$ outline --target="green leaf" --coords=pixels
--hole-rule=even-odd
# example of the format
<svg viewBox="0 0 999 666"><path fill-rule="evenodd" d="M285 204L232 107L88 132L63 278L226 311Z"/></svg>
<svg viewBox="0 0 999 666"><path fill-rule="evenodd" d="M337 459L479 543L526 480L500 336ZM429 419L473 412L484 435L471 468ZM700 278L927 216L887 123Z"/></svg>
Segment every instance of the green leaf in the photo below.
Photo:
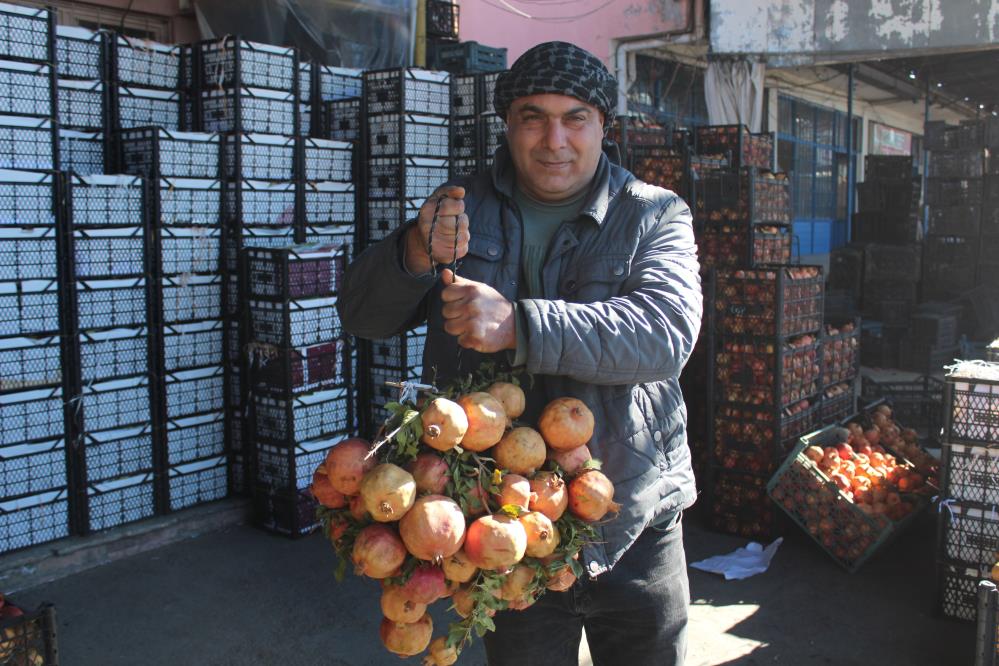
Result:
<svg viewBox="0 0 999 666"><path fill-rule="evenodd" d="M597 459L590 459L583 463L582 469L587 470L593 469L596 470L600 470L602 467L602 462Z"/></svg>

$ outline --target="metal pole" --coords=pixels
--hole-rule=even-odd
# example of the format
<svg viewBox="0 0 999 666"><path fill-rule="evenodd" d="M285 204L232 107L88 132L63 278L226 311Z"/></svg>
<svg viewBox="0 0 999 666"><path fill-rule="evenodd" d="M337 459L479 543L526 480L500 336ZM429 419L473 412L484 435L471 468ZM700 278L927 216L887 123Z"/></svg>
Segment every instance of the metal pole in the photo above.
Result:
<svg viewBox="0 0 999 666"><path fill-rule="evenodd" d="M922 145L921 202L921 238L925 238L928 232L928 207L925 200L928 182L928 151L926 145L926 126L929 121L930 109L930 84L928 75L925 82L924 121L924 131Z"/></svg>
<svg viewBox="0 0 999 666"><path fill-rule="evenodd" d="M856 178L855 160L853 148L854 141L853 132L854 73L854 64L850 63L848 67L848 83L847 128L846 133L848 178L847 189L846 234L847 242L852 241L852 217L854 205Z"/></svg>

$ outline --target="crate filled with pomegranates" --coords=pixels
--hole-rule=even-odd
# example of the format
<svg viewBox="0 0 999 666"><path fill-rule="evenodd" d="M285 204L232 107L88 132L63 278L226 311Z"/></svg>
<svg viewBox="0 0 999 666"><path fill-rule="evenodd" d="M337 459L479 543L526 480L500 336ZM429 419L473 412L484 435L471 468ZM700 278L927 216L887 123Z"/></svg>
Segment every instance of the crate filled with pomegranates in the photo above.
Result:
<svg viewBox="0 0 999 666"><path fill-rule="evenodd" d="M721 404L716 409L713 428L714 432L713 460L722 467L769 475L774 472L802 435L818 428L820 403L813 399L804 399L780 409L731 404Z"/></svg>
<svg viewBox="0 0 999 666"><path fill-rule="evenodd" d="M784 340L762 338L753 336L723 337L718 341L714 367L717 384L716 397L722 401L767 406L783 407L819 393L822 387L821 370L821 344L814 334L805 334Z"/></svg>
<svg viewBox="0 0 999 666"><path fill-rule="evenodd" d="M696 129L695 147L698 153L707 154L729 154L734 167L747 167L770 168L773 162L774 150L774 136L768 133L752 134L744 124L701 126Z"/></svg>
<svg viewBox="0 0 999 666"><path fill-rule="evenodd" d="M844 321L827 322L820 337L822 346L822 375L825 386L850 381L859 375L860 361L860 338L861 330L859 317Z"/></svg>
<svg viewBox="0 0 999 666"><path fill-rule="evenodd" d="M855 412L856 390L857 380L845 382L836 383L828 386L823 390L821 413L821 424L826 425L838 423L847 418Z"/></svg>
<svg viewBox="0 0 999 666"><path fill-rule="evenodd" d="M695 220L707 222L743 222L789 224L792 220L790 182L786 174L754 169L741 169L737 171L717 170L701 174L697 182L694 211Z"/></svg>
<svg viewBox="0 0 999 666"><path fill-rule="evenodd" d="M804 265L776 268L736 269L717 269L714 305L718 332L723 334L771 336L792 336L819 332L823 322L823 307L824 285L821 266Z"/></svg>
<svg viewBox="0 0 999 666"><path fill-rule="evenodd" d="M792 225L783 224L706 223L698 238L699 254L702 270L718 267L756 267L768 265L781 265L790 263L792 251Z"/></svg>
<svg viewBox="0 0 999 666"><path fill-rule="evenodd" d="M780 515L766 491L767 477L740 471L714 468L710 473L710 479L705 492L705 509L709 526L715 530L746 538L770 540L781 532Z"/></svg>

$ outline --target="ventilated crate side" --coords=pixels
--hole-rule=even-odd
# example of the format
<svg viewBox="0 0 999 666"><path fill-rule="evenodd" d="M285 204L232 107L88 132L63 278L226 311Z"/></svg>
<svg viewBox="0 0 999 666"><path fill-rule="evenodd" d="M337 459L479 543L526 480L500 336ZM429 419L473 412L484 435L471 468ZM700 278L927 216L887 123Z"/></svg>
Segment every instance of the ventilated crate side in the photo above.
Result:
<svg viewBox="0 0 999 666"><path fill-rule="evenodd" d="M412 113L448 116L450 112L450 90L448 73L412 68L364 71L363 75L367 114L372 115L395 113Z"/></svg>
<svg viewBox="0 0 999 666"><path fill-rule="evenodd" d="M223 186L220 181L208 179L161 178L152 184L157 190L157 225L176 225L192 227L214 227L221 223L223 195Z"/></svg>
<svg viewBox="0 0 999 666"><path fill-rule="evenodd" d="M120 377L141 374L149 371L149 348L148 329L144 327L126 327L113 329L81 331L79 335L79 368L82 381L91 382L114 377Z"/></svg>
<svg viewBox="0 0 999 666"><path fill-rule="evenodd" d="M52 62L54 58L53 46L54 40L55 16L50 9L30 7L4 3L0 5L0 58L12 58L20 60L43 62Z"/></svg>
<svg viewBox="0 0 999 666"><path fill-rule="evenodd" d="M57 85L59 128L96 131L109 131L112 126L108 97L109 92L104 81L71 80L59 79Z"/></svg>
<svg viewBox="0 0 999 666"><path fill-rule="evenodd" d="M83 433L83 450L86 467L87 481L91 483L123 478L152 472L154 465L154 430L151 422L134 426L112 430L87 432Z"/></svg>
<svg viewBox="0 0 999 666"><path fill-rule="evenodd" d="M170 501L170 509L173 511L225 498L228 494L228 469L225 455L220 455L171 467L168 474L168 482Z"/></svg>
<svg viewBox="0 0 999 666"><path fill-rule="evenodd" d="M702 270L714 267L756 267L770 265L787 265L791 262L793 233L791 225L708 224L700 236L698 243Z"/></svg>
<svg viewBox="0 0 999 666"><path fill-rule="evenodd" d="M481 74L452 74L450 81L451 111L452 124L457 118L474 118L480 113L493 110L482 107L482 101L480 96Z"/></svg>
<svg viewBox="0 0 999 666"><path fill-rule="evenodd" d="M0 498L8 498L39 493L65 487L67 483L65 438L59 438L0 447Z"/></svg>
<svg viewBox="0 0 999 666"><path fill-rule="evenodd" d="M135 39L122 34L116 34L113 39L113 80L120 84L149 88L175 90L180 87L180 76L182 47L178 45L167 45L148 40Z"/></svg>
<svg viewBox="0 0 999 666"><path fill-rule="evenodd" d="M824 285L821 266L800 266L775 269L718 270L716 281L715 309L720 331L727 334L740 334L790 336L819 331L822 325Z"/></svg>
<svg viewBox="0 0 999 666"><path fill-rule="evenodd" d="M304 177L306 181L327 181L349 183L353 181L353 145L348 142L311 138L303 139Z"/></svg>
<svg viewBox="0 0 999 666"><path fill-rule="evenodd" d="M361 110L361 98L351 98L324 102L322 108L322 135L328 139L342 141L359 141L361 137L363 128L363 118Z"/></svg>
<svg viewBox="0 0 999 666"><path fill-rule="evenodd" d="M359 98L362 94L362 70L358 69L317 65L319 99L324 102L354 98Z"/></svg>
<svg viewBox="0 0 999 666"><path fill-rule="evenodd" d="M0 431L0 446L6 446L29 442L64 437L65 425L62 415L63 392L60 387L45 388L0 394L0 418L5 426Z"/></svg>
<svg viewBox="0 0 999 666"><path fill-rule="evenodd" d="M201 92L201 100L202 130L210 132L236 132L273 134L291 137L297 134L296 109L296 102L292 93L255 88L208 89Z"/></svg>
<svg viewBox="0 0 999 666"><path fill-rule="evenodd" d="M106 229L76 229L73 233L74 250L76 274L78 278L114 278L141 275L146 272L146 261L144 255L146 244L144 228L124 228Z"/></svg>
<svg viewBox="0 0 999 666"><path fill-rule="evenodd" d="M932 208L938 206L944 207L977 205L982 203L983 197L983 182L982 178L968 179L940 179L934 178L927 180L925 195L925 203Z"/></svg>
<svg viewBox="0 0 999 666"><path fill-rule="evenodd" d="M300 103L298 105L298 130L297 134L303 137L309 137L313 130L313 112L312 114L313 105Z"/></svg>
<svg viewBox="0 0 999 666"><path fill-rule="evenodd" d="M974 237L978 236L981 224L982 207L978 205L966 205L968 206L930 207L928 215L928 231L929 235L946 236L961 236Z"/></svg>
<svg viewBox="0 0 999 666"><path fill-rule="evenodd" d="M51 65L4 60L0 60L0 114L52 118L54 114L52 80L53 73ZM62 110L60 105L60 122L62 123Z"/></svg>
<svg viewBox="0 0 999 666"><path fill-rule="evenodd" d="M40 227L0 228L0 280L7 281L18 280L55 279L59 277L57 254L56 228L51 227Z"/></svg>
<svg viewBox="0 0 999 666"><path fill-rule="evenodd" d="M718 341L715 356L716 397L721 401L782 407L817 394L822 387L821 363L822 359L821 342L812 335L794 338L782 343L759 338L725 338Z"/></svg>
<svg viewBox="0 0 999 666"><path fill-rule="evenodd" d="M974 621L977 613L977 588L980 581L988 577L987 572L975 567L938 563L936 573L936 588L935 609L940 615L957 620Z"/></svg>
<svg viewBox="0 0 999 666"><path fill-rule="evenodd" d="M444 159L422 158L417 157L411 158L381 157L367 160L368 184L368 199L419 200L419 205L448 179L448 162Z"/></svg>
<svg viewBox="0 0 999 666"><path fill-rule="evenodd" d="M47 118L29 118L13 116L0 116L0 169L49 170L56 168L53 156L53 142L55 137L52 120Z"/></svg>
<svg viewBox="0 0 999 666"><path fill-rule="evenodd" d="M995 666L999 661L999 592L993 580L980 580L977 587L976 637L976 666Z"/></svg>
<svg viewBox="0 0 999 666"><path fill-rule="evenodd" d="M308 244L282 248L257 248L246 250L249 294L264 299L292 299L331 295L337 292L342 276L349 247L337 244Z"/></svg>
<svg viewBox="0 0 999 666"><path fill-rule="evenodd" d="M929 376L921 376L909 381L887 382L878 382L864 375L862 383L862 397L869 402L883 399L891 404L896 419L909 427L926 431L932 436L939 432L942 418L944 401L944 382Z"/></svg>
<svg viewBox="0 0 999 666"><path fill-rule="evenodd" d="M426 33L431 36L451 40L459 39L460 8L458 4L449 0L429 0L426 7L425 24Z"/></svg>
<svg viewBox="0 0 999 666"><path fill-rule="evenodd" d="M721 404L716 407L713 428L715 439L713 446L714 459L720 466L761 474L771 474L797 442L798 438L819 426L821 418L820 400L802 400L792 408L776 409L730 404Z"/></svg>
<svg viewBox="0 0 999 666"><path fill-rule="evenodd" d="M59 169L85 175L104 174L107 170L107 150L104 133L59 129Z"/></svg>
<svg viewBox="0 0 999 666"><path fill-rule="evenodd" d="M237 275L240 269L240 257L244 249L252 247L267 248L276 248L294 245L295 227L291 226L244 226L237 229L226 229L225 252L225 267L229 274L233 276ZM243 303L242 299L230 302ZM241 288L239 284L235 286Z"/></svg>
<svg viewBox="0 0 999 666"><path fill-rule="evenodd" d="M321 527L316 515L317 502L307 490L297 491L284 491L272 489L267 484L257 484L252 486L253 521L255 525L265 530L292 538L298 538L312 533Z"/></svg>
<svg viewBox="0 0 999 666"><path fill-rule="evenodd" d="M408 157L413 156L437 158L447 158L449 153L449 142L448 117L411 114L385 114L367 117L368 135L366 150L371 157Z"/></svg>
<svg viewBox="0 0 999 666"><path fill-rule="evenodd" d="M494 113L484 113L479 118L481 158L486 159L492 159L496 150L506 139L506 127L505 120Z"/></svg>
<svg viewBox="0 0 999 666"><path fill-rule="evenodd" d="M353 184L344 182L310 182L304 184L304 221L306 225L315 226L345 225L354 223L357 218L355 191Z"/></svg>
<svg viewBox="0 0 999 666"><path fill-rule="evenodd" d="M248 133L236 133L223 136L222 148L222 169L223 177L229 180L261 180L286 181L295 177L295 141L293 137Z"/></svg>
<svg viewBox="0 0 999 666"><path fill-rule="evenodd" d="M479 139L479 122L477 117L468 117L466 118L451 118L449 126L449 155L452 160L477 160L480 152Z"/></svg>
<svg viewBox="0 0 999 666"><path fill-rule="evenodd" d="M94 31L77 26L57 25L55 43L56 49L56 70L59 78L90 80L105 80L108 75L106 68L106 51L109 34L103 31Z"/></svg>
<svg viewBox="0 0 999 666"><path fill-rule="evenodd" d="M883 279L917 280L920 274L921 248L917 245L902 245L870 244L865 247L865 281L871 282Z"/></svg>
<svg viewBox="0 0 999 666"><path fill-rule="evenodd" d="M314 472L325 459L328 452L337 442L338 438L321 438L321 439L295 443L292 447L275 446L262 443L257 445L256 481L267 485L274 489L289 490L305 490L310 486Z"/></svg>
<svg viewBox="0 0 999 666"><path fill-rule="evenodd" d="M114 125L116 129L129 129L154 125L161 126L168 130L180 130L182 126L182 93L169 90L159 90L147 88L119 86L113 89L115 98L113 103L116 111Z"/></svg>
<svg viewBox="0 0 999 666"><path fill-rule="evenodd" d="M698 180L696 190L695 218L708 222L743 222L789 224L792 220L790 180L785 174L751 170L741 170L733 173L718 171L705 174Z"/></svg>
<svg viewBox="0 0 999 666"><path fill-rule="evenodd" d="M413 219L417 217L422 200L406 200L402 202L393 199L369 200L365 203L367 223L365 230L366 236L365 241L369 244L376 242L384 238L408 220Z"/></svg>
<svg viewBox="0 0 999 666"><path fill-rule="evenodd" d="M92 531L101 531L152 517L155 512L154 474L150 471L123 477L88 483L87 496L88 527Z"/></svg>
<svg viewBox="0 0 999 666"><path fill-rule="evenodd" d="M221 455L225 448L225 411L216 411L181 417L168 417L166 424L166 440L168 465L173 466L212 456Z"/></svg>
<svg viewBox="0 0 999 666"><path fill-rule="evenodd" d="M995 371L975 376L975 372L962 369L949 375L944 386L944 437L947 442L978 444L994 446L999 442L999 379Z"/></svg>
<svg viewBox="0 0 999 666"><path fill-rule="evenodd" d="M220 365L224 362L224 326L222 320L208 320L200 322L169 324L163 326L163 348L164 370L172 371Z"/></svg>
<svg viewBox="0 0 999 666"><path fill-rule="evenodd" d="M202 42L200 46L202 85L214 87L249 86L291 92L295 91L298 77L298 57L294 48L263 44L228 36L218 40Z"/></svg>
<svg viewBox="0 0 999 666"><path fill-rule="evenodd" d="M975 505L959 503L948 498L941 508L938 518L938 558L946 562L990 569L996 560L996 551L999 546L999 513L989 505Z"/></svg>
<svg viewBox="0 0 999 666"><path fill-rule="evenodd" d="M57 280L30 280L24 281L0 282L0 337L58 332L60 328L59 320L60 312L58 284Z"/></svg>
<svg viewBox="0 0 999 666"><path fill-rule="evenodd" d="M161 281L162 322L167 323L187 322L201 320L218 319L222 318L222 275L212 275L184 274L177 276L165 276Z"/></svg>
<svg viewBox="0 0 999 666"><path fill-rule="evenodd" d="M479 165L479 160L475 159L467 159L463 160L457 159L453 159L449 161L449 176L451 179L464 177L473 176L480 172Z"/></svg>
<svg viewBox="0 0 999 666"><path fill-rule="evenodd" d="M21 390L37 386L56 385L61 384L62 365L58 334L43 336L0 338L0 391Z"/></svg>
<svg viewBox="0 0 999 666"><path fill-rule="evenodd" d="M347 401L349 394L346 389L341 388L305 394L286 399L257 395L253 396L253 424L255 436L261 441L288 447L297 443L341 433L347 429L349 408Z"/></svg>
<svg viewBox="0 0 999 666"><path fill-rule="evenodd" d="M259 394L275 397L287 397L291 395L343 386L346 382L346 346L344 340L336 340L300 348L285 348L255 343L251 350L251 362L250 383Z"/></svg>
<svg viewBox="0 0 999 666"><path fill-rule="evenodd" d="M73 228L84 228L93 238L104 237L120 237L142 235L148 212L145 205L145 190L143 180L135 176L81 175L73 174L68 178L70 222ZM125 273L119 271L107 275Z"/></svg>
<svg viewBox="0 0 999 666"><path fill-rule="evenodd" d="M276 182L253 180L242 180L229 183L225 185L223 213L227 219L240 224L253 225L290 226L296 222L296 184L291 181Z"/></svg>
<svg viewBox="0 0 999 666"><path fill-rule="evenodd" d="M250 315L250 331L254 340L284 347L303 347L337 339L341 333L339 321L335 306L336 297L319 297L315 298L277 302L250 300L248 304Z"/></svg>
<svg viewBox="0 0 999 666"><path fill-rule="evenodd" d="M10 226L25 227L54 225L56 221L56 203L55 176L51 173L41 173L0 169L0 226Z"/></svg>
<svg viewBox="0 0 999 666"><path fill-rule="evenodd" d="M190 273L216 274L220 271L221 253L221 232L220 228L198 227L162 227L159 232L161 270L164 275L178 275Z"/></svg>
<svg viewBox="0 0 999 666"><path fill-rule="evenodd" d="M140 326L147 322L149 313L146 295L147 287L145 278L135 277L116 280L78 280L75 285L76 290L77 322L80 329L87 329Z"/></svg>
<svg viewBox="0 0 999 666"><path fill-rule="evenodd" d="M116 429L128 426L147 423L151 420L150 390L148 375L107 381L85 381L79 399L80 408L82 413L81 428L87 432Z"/></svg>
<svg viewBox="0 0 999 666"><path fill-rule="evenodd" d="M224 367L220 365L211 367L169 372L165 376L166 417L173 418L189 416L199 413L223 410L225 406Z"/></svg>
<svg viewBox="0 0 999 666"><path fill-rule="evenodd" d="M62 538L69 535L69 492L64 488L30 496L7 500L0 500L0 534L4 534L4 538L0 543L0 552L8 552Z"/></svg>
<svg viewBox="0 0 999 666"><path fill-rule="evenodd" d="M144 127L121 131L118 136L122 169L126 172L144 176L149 179L162 178L216 179L220 176L219 159L219 146L220 138L218 134L172 131L158 127Z"/></svg>

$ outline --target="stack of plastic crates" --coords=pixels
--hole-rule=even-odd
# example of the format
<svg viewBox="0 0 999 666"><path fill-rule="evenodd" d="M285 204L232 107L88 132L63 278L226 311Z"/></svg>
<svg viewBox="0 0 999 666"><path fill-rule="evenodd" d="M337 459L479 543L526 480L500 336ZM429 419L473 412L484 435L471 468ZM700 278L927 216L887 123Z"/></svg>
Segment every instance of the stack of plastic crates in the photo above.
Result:
<svg viewBox="0 0 999 666"><path fill-rule="evenodd" d="M113 129L127 129L155 125L170 130L195 129L186 125L184 109L186 92L182 92L182 61L185 56L185 48L179 45L169 45L130 37L117 33L109 38L108 47Z"/></svg>
<svg viewBox="0 0 999 666"><path fill-rule="evenodd" d="M480 150L479 171L488 171L492 166L496 149L505 141L506 121L496 113L493 102L496 82L503 71L484 73L479 77L479 90L480 107L478 118Z"/></svg>
<svg viewBox="0 0 999 666"><path fill-rule="evenodd" d="M318 122L320 130L318 134L313 130L313 135L333 140L357 142L361 140L363 129L362 98L362 70L316 65L314 72L316 89L313 108L320 110L320 116L314 123Z"/></svg>
<svg viewBox="0 0 999 666"><path fill-rule="evenodd" d="M999 364L962 363L947 375L944 390L944 415L940 501L937 523L937 580L936 611L945 616L972 622L976 616L978 582L989 578L999 550L999 482Z"/></svg>
<svg viewBox="0 0 999 666"><path fill-rule="evenodd" d="M157 479L159 447L156 435L156 331L151 322L154 267L150 250L153 241L144 180L138 176L66 175L65 232L71 241L72 278L69 291L74 316L66 332L71 349L67 369L73 462L81 481L76 493L81 532L98 531L149 517L158 511Z"/></svg>
<svg viewBox="0 0 999 666"><path fill-rule="evenodd" d="M317 526L314 515L315 504L307 490L316 467L325 459L326 452L340 439L353 432L354 406L351 389L350 345L342 333L335 305L349 246L315 244L272 249L250 248L243 255L249 299L249 365L246 375L251 401L249 425L253 455L253 498L256 522L266 529L291 536L305 535Z"/></svg>
<svg viewBox="0 0 999 666"><path fill-rule="evenodd" d="M726 269L715 271L714 322L713 383L709 392L714 417L711 425L712 461L707 487L709 524L715 529L747 537L770 538L778 531L777 514L766 492L766 483L802 435L815 429L821 421L822 384L822 344L819 336L823 323L823 275L819 266Z"/></svg>
<svg viewBox="0 0 999 666"><path fill-rule="evenodd" d="M822 377L823 393L821 407L820 422L825 425L839 422L855 412L857 401L860 395L860 341L861 329L859 316L848 319L841 319L826 322L820 337L822 348Z"/></svg>
<svg viewBox="0 0 999 666"><path fill-rule="evenodd" d="M59 25L56 29L57 76L60 106L68 104L60 113L62 124L59 130L59 146L60 168L83 175L106 173L110 162L110 121L108 97L110 34L104 31L94 31L80 27Z"/></svg>
<svg viewBox="0 0 999 666"><path fill-rule="evenodd" d="M60 240L56 223L56 183L53 174L0 170L0 333L0 467L0 549L0 553L65 537L71 531L71 480L67 474L67 455L63 406L65 394L60 333L65 300L64 289L65 270L57 260Z"/></svg>

